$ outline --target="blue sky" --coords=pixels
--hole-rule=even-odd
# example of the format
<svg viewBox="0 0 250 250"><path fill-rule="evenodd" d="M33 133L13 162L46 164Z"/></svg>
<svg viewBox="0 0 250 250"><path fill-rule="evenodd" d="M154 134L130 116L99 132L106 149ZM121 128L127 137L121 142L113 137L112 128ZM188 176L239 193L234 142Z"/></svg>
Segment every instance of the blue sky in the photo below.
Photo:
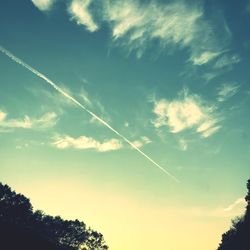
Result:
<svg viewBox="0 0 250 250"><path fill-rule="evenodd" d="M30 197L36 207L53 214L60 214L66 217L83 219L90 225L102 231L111 249L151 249L156 241L159 249L187 249L215 248L219 242L221 233L227 228L232 217L241 213L244 208L245 183L249 176L249 134L250 120L249 116L250 94L249 82L250 18L250 1L133 1L53 0L13 1L1 3L0 14L0 117L0 167L1 180ZM117 131L136 147L180 181L177 183L109 128L54 89L43 79L5 55L6 50L44 75L65 92ZM208 238L204 237L193 247L194 241L202 230L212 235ZM144 218L148 218L148 227L157 229L146 229ZM181 226L183 231L177 232Z"/></svg>

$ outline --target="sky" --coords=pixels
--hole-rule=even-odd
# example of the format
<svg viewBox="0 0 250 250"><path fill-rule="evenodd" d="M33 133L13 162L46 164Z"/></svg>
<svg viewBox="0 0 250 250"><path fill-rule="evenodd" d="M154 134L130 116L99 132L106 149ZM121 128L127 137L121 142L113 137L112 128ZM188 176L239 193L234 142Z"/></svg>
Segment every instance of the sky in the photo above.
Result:
<svg viewBox="0 0 250 250"><path fill-rule="evenodd" d="M29 197L35 209L41 209L48 214L59 215L67 219L79 219L102 233L111 250L201 250L216 249L223 233L230 225L231 219L243 213L245 205L246 182L250 173L250 137L249 133L250 121L249 111L250 103L249 71L250 57L250 1L216 0L171 0L106 0L11 0L0 3L0 181Z"/></svg>

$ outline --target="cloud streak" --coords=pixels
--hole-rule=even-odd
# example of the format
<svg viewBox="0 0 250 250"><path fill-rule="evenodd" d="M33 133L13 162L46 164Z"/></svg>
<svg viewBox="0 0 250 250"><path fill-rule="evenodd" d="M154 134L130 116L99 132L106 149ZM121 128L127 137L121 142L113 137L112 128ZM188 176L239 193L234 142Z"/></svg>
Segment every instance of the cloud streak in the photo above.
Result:
<svg viewBox="0 0 250 250"><path fill-rule="evenodd" d="M47 77L46 76L27 64L7 50L1 46L0 47L0 52L1 52L8 57L13 61L22 66L34 74L38 77L43 80L66 98L70 100L77 106L81 109L85 111L90 115L96 119L106 127L113 132L119 137L123 139L126 142L134 149L143 156L155 166L167 175L177 182L179 182L179 180L173 175L168 171L161 166L139 148L131 142L131 141L121 134L114 128L101 118L83 105L73 97L67 93L63 91L60 87Z"/></svg>

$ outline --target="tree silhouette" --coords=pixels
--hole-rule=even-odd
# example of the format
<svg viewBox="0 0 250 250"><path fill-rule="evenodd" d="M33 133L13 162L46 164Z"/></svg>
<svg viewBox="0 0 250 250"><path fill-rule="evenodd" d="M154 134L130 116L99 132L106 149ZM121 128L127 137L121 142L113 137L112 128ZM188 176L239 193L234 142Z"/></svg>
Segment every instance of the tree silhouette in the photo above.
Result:
<svg viewBox="0 0 250 250"><path fill-rule="evenodd" d="M222 239L220 244L217 250L249 250L250 248L250 178L247 183L247 186L248 192L245 198L245 199L247 203L246 210L245 214L241 217L237 217L232 221L232 225L229 231L228 231L222 235Z"/></svg>
<svg viewBox="0 0 250 250"><path fill-rule="evenodd" d="M86 228L86 225L82 222L78 220L64 220L59 216L54 217L45 214L39 210L33 212L32 206L29 200L21 194L17 194L8 186L0 183L0 249L9 250L19 250L23 249L28 250L73 250L79 249L86 250L105 250L109 247L106 245L102 234L95 231L90 228Z"/></svg>

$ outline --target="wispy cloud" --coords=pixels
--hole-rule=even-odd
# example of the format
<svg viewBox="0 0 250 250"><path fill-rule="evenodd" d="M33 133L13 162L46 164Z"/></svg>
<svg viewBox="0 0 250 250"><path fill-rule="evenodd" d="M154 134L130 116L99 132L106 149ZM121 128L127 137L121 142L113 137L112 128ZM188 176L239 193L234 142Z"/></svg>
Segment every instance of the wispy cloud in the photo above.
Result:
<svg viewBox="0 0 250 250"><path fill-rule="evenodd" d="M221 69L227 67L231 67L235 64L239 63L241 61L241 57L240 59L239 55L235 54L231 55L230 54L226 54L224 55L219 58L218 59L215 63L214 66L215 69Z"/></svg>
<svg viewBox="0 0 250 250"><path fill-rule="evenodd" d="M242 197L241 197L237 199L232 203L226 207L222 208L214 209L214 210L210 212L210 216L223 217L232 217L239 216L243 214L246 206L247 204L244 198Z"/></svg>
<svg viewBox="0 0 250 250"><path fill-rule="evenodd" d="M91 107L92 105L93 107L93 105L90 99L89 95L86 90L82 88L79 94L80 98L82 98L82 99L85 103L87 105Z"/></svg>
<svg viewBox="0 0 250 250"><path fill-rule="evenodd" d="M79 25L84 25L88 31L93 32L97 30L98 29L98 25L94 22L92 15L89 10L89 7L92 1L93 0L73 0L70 5L68 9L69 13L70 14L72 19Z"/></svg>
<svg viewBox="0 0 250 250"><path fill-rule="evenodd" d="M206 80L206 82L208 82L212 80L217 77L220 73L221 72L216 72L218 71L214 72L207 72L202 75L202 78Z"/></svg>
<svg viewBox="0 0 250 250"><path fill-rule="evenodd" d="M57 115L53 112L49 112L38 118L32 118L32 119L28 116L27 115L22 119L7 119L7 113L0 111L0 127L5 128L15 128L32 129L30 128L37 129L43 129L52 127L56 124L57 120Z"/></svg>
<svg viewBox="0 0 250 250"><path fill-rule="evenodd" d="M204 52L198 56L197 57L193 57L192 60L194 65L202 65L207 63L213 59L219 56L220 54L220 52L215 52L208 51Z"/></svg>
<svg viewBox="0 0 250 250"><path fill-rule="evenodd" d="M244 198L242 197L243 198L239 198L227 207L225 208L224 209L225 212L230 212L237 208L237 207L242 206L240 207L244 206L242 207L246 206L247 203L246 202Z"/></svg>
<svg viewBox="0 0 250 250"><path fill-rule="evenodd" d="M49 112L45 114L39 118L34 120L35 119L31 120L32 122L32 127L37 128L48 128L52 127L56 125L57 121L58 118L56 113L52 112Z"/></svg>
<svg viewBox="0 0 250 250"><path fill-rule="evenodd" d="M137 140L133 141L133 144L137 146L139 148L143 147L143 146L148 144L152 142L148 137L144 136L142 136L140 140Z"/></svg>
<svg viewBox="0 0 250 250"><path fill-rule="evenodd" d="M178 1L165 3L153 2L142 4L138 1L107 1L104 7L105 15L105 19L110 25L114 41L115 41L127 46L131 50L136 50L139 57L149 45L150 47L152 42L157 40L162 48L170 47L173 46L189 48L194 56L199 56L205 52L201 49L202 43L206 43L208 49L209 47L207 41L213 38L209 36L211 29L207 29L207 24L202 20L203 12L201 6L195 4L189 5L183 1ZM203 38L200 33L204 33ZM196 43L199 38L200 43ZM209 59L207 56L207 62Z"/></svg>
<svg viewBox="0 0 250 250"><path fill-rule="evenodd" d="M190 95L184 91L178 99L170 101L165 99L160 100L155 102L153 111L157 117L153 122L154 126L157 128L164 126L168 126L171 133L177 133L187 129L193 129L204 137L208 137L215 133L220 127L218 124L219 120L215 113L215 107L208 104L204 101L197 95Z"/></svg>
<svg viewBox="0 0 250 250"><path fill-rule="evenodd" d="M81 89L78 94L79 98L79 99L83 100L84 104L90 108L94 110L98 113L101 118L109 122L112 120L105 107L97 97L90 94L86 89L82 88ZM93 123L101 125L103 124L96 118L92 116L89 121L91 122L89 123Z"/></svg>
<svg viewBox="0 0 250 250"><path fill-rule="evenodd" d="M233 218L236 216L240 216L244 214L245 208L247 204L244 198L238 198L231 204L226 207L223 207L223 205L218 206L217 208L208 209L203 207L193 207L182 210L179 212L182 213L187 214L193 217L200 217L227 218ZM182 170L182 167L180 167L180 170Z"/></svg>
<svg viewBox="0 0 250 250"><path fill-rule="evenodd" d="M240 85L239 85L235 83L224 83L218 90L217 96L217 100L220 102L224 102L225 101L236 94L237 94L240 88Z"/></svg>
<svg viewBox="0 0 250 250"><path fill-rule="evenodd" d="M47 11L51 9L55 1L56 0L31 0L32 2L39 10L43 11Z"/></svg>
<svg viewBox="0 0 250 250"><path fill-rule="evenodd" d="M119 140L115 139L112 139L102 142L96 140L91 137L81 136L77 138L74 138L70 136L60 136L56 138L55 138L53 143L51 144L54 146L60 149L72 148L85 150L86 149L93 149L99 152L104 152L117 150L122 148L122 144Z"/></svg>

